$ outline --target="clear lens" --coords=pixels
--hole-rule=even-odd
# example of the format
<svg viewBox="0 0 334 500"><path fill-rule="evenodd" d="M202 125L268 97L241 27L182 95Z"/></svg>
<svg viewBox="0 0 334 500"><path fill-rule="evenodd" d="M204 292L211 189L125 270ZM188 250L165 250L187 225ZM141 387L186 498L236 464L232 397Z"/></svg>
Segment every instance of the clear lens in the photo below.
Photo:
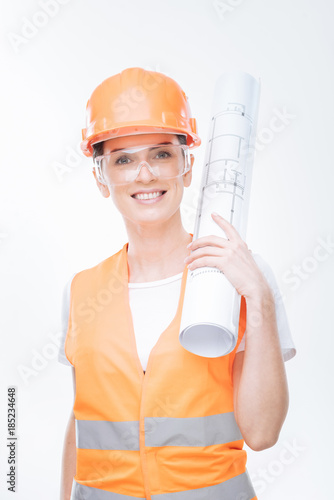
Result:
<svg viewBox="0 0 334 500"><path fill-rule="evenodd" d="M97 172L100 181L106 184L111 184L118 185L131 183L136 179L142 166L145 165L151 172L154 176L165 179L177 177L187 172L190 164L188 147L180 144L174 145L169 144L165 145L156 145L127 148L116 151L97 157L94 162Z"/></svg>

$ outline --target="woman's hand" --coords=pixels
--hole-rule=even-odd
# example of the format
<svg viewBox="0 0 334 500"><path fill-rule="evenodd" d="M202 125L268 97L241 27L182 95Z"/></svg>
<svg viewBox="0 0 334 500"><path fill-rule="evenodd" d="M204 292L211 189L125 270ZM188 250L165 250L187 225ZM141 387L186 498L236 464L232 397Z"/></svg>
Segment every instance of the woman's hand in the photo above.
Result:
<svg viewBox="0 0 334 500"><path fill-rule="evenodd" d="M190 270L204 266L215 267L222 271L230 282L235 287L239 294L247 298L257 297L261 293L270 291L270 287L262 272L257 265L247 245L242 239L236 229L225 219L217 214L212 213L213 219L224 231L228 239L213 235L197 238L187 247L193 252L184 260Z"/></svg>

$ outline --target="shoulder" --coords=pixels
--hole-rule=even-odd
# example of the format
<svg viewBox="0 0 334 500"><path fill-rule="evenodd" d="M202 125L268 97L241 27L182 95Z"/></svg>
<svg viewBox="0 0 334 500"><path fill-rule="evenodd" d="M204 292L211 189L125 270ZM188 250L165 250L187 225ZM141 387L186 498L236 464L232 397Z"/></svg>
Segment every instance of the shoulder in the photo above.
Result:
<svg viewBox="0 0 334 500"><path fill-rule="evenodd" d="M276 277L274 272L270 264L258 253L252 253L253 258L265 277L272 289L274 290L278 288Z"/></svg>
<svg viewBox="0 0 334 500"><path fill-rule="evenodd" d="M122 254L123 249L125 245L123 247L112 255L104 259L98 263L90 267L81 270L73 274L66 284L65 287L70 291L72 284L75 286L80 286L81 281L93 280L95 276L104 275L109 267L116 263L120 261Z"/></svg>
<svg viewBox="0 0 334 500"><path fill-rule="evenodd" d="M266 259L264 259L262 255L258 253L252 253L253 258L261 269L262 270L267 272L270 271L272 272L271 266L269 264Z"/></svg>

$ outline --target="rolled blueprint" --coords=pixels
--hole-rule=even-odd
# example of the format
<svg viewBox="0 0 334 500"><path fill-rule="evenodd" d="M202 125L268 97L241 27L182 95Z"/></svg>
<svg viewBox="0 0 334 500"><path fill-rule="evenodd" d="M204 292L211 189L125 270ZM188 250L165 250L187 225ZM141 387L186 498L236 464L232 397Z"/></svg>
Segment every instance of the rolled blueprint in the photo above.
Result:
<svg viewBox="0 0 334 500"><path fill-rule="evenodd" d="M193 240L203 236L214 235L227 238L225 233L212 218L211 213L215 211L230 222L240 234L241 238L245 241L246 235L255 145L257 120L260 94L260 82L248 73L242 72L230 72L221 74L216 83L213 102L211 126L207 145L194 231ZM238 336L241 296L232 284L218 268L207 266L188 271L180 326L179 341L183 347L194 354L207 357L216 357L228 354L235 348Z"/></svg>

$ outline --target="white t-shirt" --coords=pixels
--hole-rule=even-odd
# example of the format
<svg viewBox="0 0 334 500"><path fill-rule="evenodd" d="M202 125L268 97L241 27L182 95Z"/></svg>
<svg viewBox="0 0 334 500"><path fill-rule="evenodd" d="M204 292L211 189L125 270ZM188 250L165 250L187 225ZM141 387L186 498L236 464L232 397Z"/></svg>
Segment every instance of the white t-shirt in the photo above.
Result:
<svg viewBox="0 0 334 500"><path fill-rule="evenodd" d="M149 355L161 334L167 327L175 316L179 298L183 273L178 274L158 281L139 283L128 283L129 293L129 300L135 335L138 354L144 371L146 370ZM291 334L283 301L273 271L259 254L251 254L266 278L273 292L275 301L277 324L281 348L284 362L295 356L296 350ZM62 330L63 334L58 357L58 361L71 366L65 355L64 346L68 324L70 293L70 287L74 274L66 284L63 295L62 314ZM237 352L245 349L245 334L238 347Z"/></svg>

